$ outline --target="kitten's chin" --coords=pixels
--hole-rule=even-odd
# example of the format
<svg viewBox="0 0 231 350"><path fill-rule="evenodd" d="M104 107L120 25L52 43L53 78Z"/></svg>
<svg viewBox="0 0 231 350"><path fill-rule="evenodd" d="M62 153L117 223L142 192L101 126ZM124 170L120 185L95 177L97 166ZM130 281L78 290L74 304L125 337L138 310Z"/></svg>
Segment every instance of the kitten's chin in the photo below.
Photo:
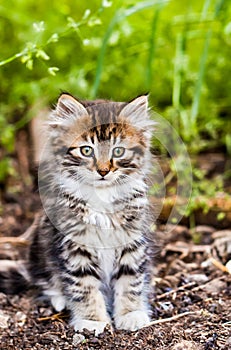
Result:
<svg viewBox="0 0 231 350"><path fill-rule="evenodd" d="M111 176L114 174L108 174L104 177L102 177L97 174L95 174L92 185L95 187L100 188L104 188L112 186L114 182L114 176Z"/></svg>
<svg viewBox="0 0 231 350"><path fill-rule="evenodd" d="M112 181L108 179L102 178L100 179L98 179L94 181L93 186L99 188L103 188L108 187L112 185Z"/></svg>

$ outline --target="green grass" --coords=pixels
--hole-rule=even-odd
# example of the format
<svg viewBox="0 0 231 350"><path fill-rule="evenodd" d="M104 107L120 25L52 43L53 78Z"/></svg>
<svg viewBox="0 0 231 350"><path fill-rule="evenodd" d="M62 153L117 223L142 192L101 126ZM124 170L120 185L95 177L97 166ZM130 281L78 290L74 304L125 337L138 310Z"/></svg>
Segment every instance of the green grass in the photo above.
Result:
<svg viewBox="0 0 231 350"><path fill-rule="evenodd" d="M31 108L36 105L40 108L54 103L61 90L68 91L81 98L94 98L98 97L119 100L129 100L142 93L149 92L151 106L169 122L174 129L171 137L165 138L165 134L159 130L154 134L153 143L164 153L168 153L169 142L176 143L174 152L179 154L178 137L182 139L187 151L191 154L217 149L231 155L231 81L229 77L231 73L230 49L231 45L231 3L227 0L196 0L192 2L173 0L151 0L147 1L129 0L125 1L119 0L90 0L86 3L72 0L65 0L61 3L55 2L24 0L15 2L11 0L0 6L0 28L1 42L0 65L0 91L2 98L0 104L0 138L4 160L0 160L0 178L3 182L12 171L10 159L14 153L14 142L17 131L25 126L32 117Z"/></svg>

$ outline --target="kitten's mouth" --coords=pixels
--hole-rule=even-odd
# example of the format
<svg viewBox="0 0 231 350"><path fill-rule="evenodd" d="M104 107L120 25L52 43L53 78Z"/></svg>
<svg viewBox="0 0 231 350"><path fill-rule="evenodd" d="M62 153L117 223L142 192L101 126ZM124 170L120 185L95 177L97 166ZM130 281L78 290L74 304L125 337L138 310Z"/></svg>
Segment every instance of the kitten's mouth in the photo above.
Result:
<svg viewBox="0 0 231 350"><path fill-rule="evenodd" d="M95 183L96 187L101 187L110 186L111 182L109 179L105 178L102 177L102 178L97 179Z"/></svg>

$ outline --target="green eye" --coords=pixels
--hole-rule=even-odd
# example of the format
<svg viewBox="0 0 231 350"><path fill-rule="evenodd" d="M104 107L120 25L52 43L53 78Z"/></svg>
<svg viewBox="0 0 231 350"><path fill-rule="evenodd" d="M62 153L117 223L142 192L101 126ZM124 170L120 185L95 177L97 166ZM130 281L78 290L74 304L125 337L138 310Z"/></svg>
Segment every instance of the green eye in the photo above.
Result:
<svg viewBox="0 0 231 350"><path fill-rule="evenodd" d="M93 148L89 146L83 146L79 148L81 149L80 150L83 156L88 157L93 157L94 153Z"/></svg>
<svg viewBox="0 0 231 350"><path fill-rule="evenodd" d="M125 149L124 147L117 147L113 149L113 156L117 158L122 157L124 155Z"/></svg>

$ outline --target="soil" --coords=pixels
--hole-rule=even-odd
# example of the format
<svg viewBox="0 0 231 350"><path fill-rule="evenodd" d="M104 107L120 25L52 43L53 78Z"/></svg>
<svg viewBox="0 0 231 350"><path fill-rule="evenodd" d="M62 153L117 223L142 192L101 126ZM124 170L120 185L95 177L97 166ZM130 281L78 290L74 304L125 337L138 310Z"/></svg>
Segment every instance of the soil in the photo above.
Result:
<svg viewBox="0 0 231 350"><path fill-rule="evenodd" d="M153 261L153 269L151 279L150 303L152 314L152 321L149 326L135 332L122 331L106 329L98 338L94 333L86 330L81 333L75 332L68 322L69 317L68 313L55 314L54 310L45 301L35 298L35 292L31 290L17 295L6 295L0 292L0 349L9 350L67 349L83 350L99 349L106 350L112 349L173 350L231 350L231 276L230 271L231 247L231 225L223 229L209 225L196 225L192 231L187 226L177 225L165 225L160 223L154 227L155 235L159 248ZM0 222L0 259L19 260L24 257L28 248L27 241L28 233L33 225L33 221L41 207L36 187L34 187L29 165L25 163L28 156L27 151L27 146L21 146L21 163L16 164L16 169L23 171L22 177L12 184L6 184L15 191L3 191Z"/></svg>
<svg viewBox="0 0 231 350"><path fill-rule="evenodd" d="M172 226L158 225L156 229L157 240L160 247L158 255L153 263L153 271L151 282L150 302L152 310L152 319L154 324L135 332L121 331L116 330L112 333L109 329L97 337L93 333L86 330L76 334L68 324L68 313L55 314L51 307L41 300L35 298L33 290L15 296L0 294L0 349L8 350L35 349L108 349L153 349L164 350L197 349L205 350L216 349L231 350L231 277L225 265L230 258L231 252L231 229L217 231L212 226L198 226L192 231L182 225ZM1 220L0 233L0 257L10 259L20 259L26 247L24 241L17 238L18 234L31 225L32 219L39 206L38 194L32 194L28 197L24 194L24 212L21 208L22 196L14 196L14 200L8 198ZM200 237L200 244L194 243L196 237ZM13 234L14 238L8 236Z"/></svg>

